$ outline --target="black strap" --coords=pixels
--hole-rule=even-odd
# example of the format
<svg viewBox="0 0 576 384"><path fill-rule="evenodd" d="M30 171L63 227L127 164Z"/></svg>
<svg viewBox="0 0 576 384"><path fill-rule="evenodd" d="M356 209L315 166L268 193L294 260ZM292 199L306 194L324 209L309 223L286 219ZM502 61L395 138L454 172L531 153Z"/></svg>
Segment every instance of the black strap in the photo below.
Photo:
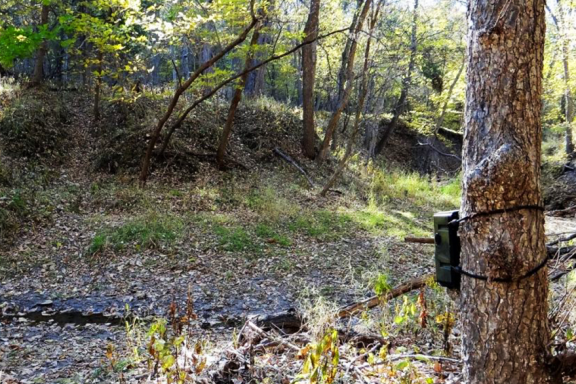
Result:
<svg viewBox="0 0 576 384"><path fill-rule="evenodd" d="M523 205L519 206L508 208L499 209L491 211L485 212L474 213L459 219L452 220L449 224L451 225L455 225L465 221L480 217L484 217L493 215L498 214L512 212L522 210L532 210L545 211L545 207L538 205Z"/></svg>
<svg viewBox="0 0 576 384"><path fill-rule="evenodd" d="M548 255L540 264L523 275L515 279L509 278L490 278L486 276L479 275L463 270L460 266L456 267L452 266L452 270L462 275L479 280L486 281L500 282L504 283L509 282L520 281L532 276L545 266L550 257ZM523 205L514 207L494 210L492 211L475 213L459 219L452 220L448 225L457 225L462 222L476 218L489 216L497 214L512 212L522 210L532 210L545 211L545 207L538 205Z"/></svg>
<svg viewBox="0 0 576 384"><path fill-rule="evenodd" d="M519 281L523 280L532 276L535 274L545 266L550 257L551 256L546 256L544 260L537 266L523 275L519 277L514 279L510 278L490 278L486 276L479 275L463 270L460 266L456 267L452 266L452 270L462 275L479 280L486 281L490 281L504 283Z"/></svg>

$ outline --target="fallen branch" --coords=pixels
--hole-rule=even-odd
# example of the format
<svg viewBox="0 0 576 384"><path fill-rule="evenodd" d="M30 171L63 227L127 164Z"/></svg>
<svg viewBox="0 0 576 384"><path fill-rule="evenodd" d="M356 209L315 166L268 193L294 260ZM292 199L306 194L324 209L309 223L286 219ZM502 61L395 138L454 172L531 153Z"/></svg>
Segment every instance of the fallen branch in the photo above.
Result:
<svg viewBox="0 0 576 384"><path fill-rule="evenodd" d="M570 253L576 249L576 246L560 247L560 248L553 246L547 245L547 252L550 259L556 259L569 253Z"/></svg>
<svg viewBox="0 0 576 384"><path fill-rule="evenodd" d="M409 237L405 237L404 241L408 243L412 243L431 244L435 244L435 242L434 238L427 238Z"/></svg>
<svg viewBox="0 0 576 384"><path fill-rule="evenodd" d="M547 246L551 246L556 245L561 242L566 242L576 238L576 233L573 233L568 236L559 238L556 240L552 242L547 243Z"/></svg>
<svg viewBox="0 0 576 384"><path fill-rule="evenodd" d="M572 206L574 207L571 207L559 210L555 210L547 212L548 217L549 216L556 217L562 217L574 214L576 214L576 206Z"/></svg>
<svg viewBox="0 0 576 384"><path fill-rule="evenodd" d="M443 356L435 356L419 354L399 354L397 355L392 355L388 356L388 360L392 361L397 360L408 358L412 358L420 360L429 360L446 361L455 363L459 363L462 362L458 359L451 358Z"/></svg>
<svg viewBox="0 0 576 384"><path fill-rule="evenodd" d="M299 347L282 339L283 338L275 337L273 336L263 330L250 321L247 321L246 326L254 331L264 337L266 337L287 347L295 351L300 351Z"/></svg>
<svg viewBox="0 0 576 384"><path fill-rule="evenodd" d="M293 166L303 175L304 175L308 182L313 189L315 185L313 181L303 168L291 157L285 153L280 149L276 146L273 150L274 155L275 154Z"/></svg>
<svg viewBox="0 0 576 384"><path fill-rule="evenodd" d="M550 276L549 279L551 282L556 281L563 277L571 272L576 269L576 265L574 265L562 271L558 271Z"/></svg>
<svg viewBox="0 0 576 384"><path fill-rule="evenodd" d="M338 318L345 318L368 309L374 308L382 303L417 289L424 287L429 280L434 279L435 274L428 274L413 279L403 284L397 286L384 295L374 296L359 302L348 305L340 309L337 315Z"/></svg>
<svg viewBox="0 0 576 384"><path fill-rule="evenodd" d="M441 126L438 130L438 132L450 135L455 136L461 139L463 138L463 133L446 128L442 127Z"/></svg>
<svg viewBox="0 0 576 384"><path fill-rule="evenodd" d="M429 147L439 154L446 157L450 157L455 159L461 162L462 160L463 159L459 156L452 154L443 152L438 149L431 144L429 143L420 143L419 141L418 145L421 146L427 146Z"/></svg>

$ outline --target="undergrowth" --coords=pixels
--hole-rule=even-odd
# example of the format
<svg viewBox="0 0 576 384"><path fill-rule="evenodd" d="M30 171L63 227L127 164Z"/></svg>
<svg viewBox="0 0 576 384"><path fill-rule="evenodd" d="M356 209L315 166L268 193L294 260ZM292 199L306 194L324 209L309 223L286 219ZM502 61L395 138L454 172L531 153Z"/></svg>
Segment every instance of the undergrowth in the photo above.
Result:
<svg viewBox="0 0 576 384"><path fill-rule="evenodd" d="M72 111L67 100L70 95L64 94L58 97L40 92L34 92L28 91L13 99L8 107L0 110L0 137L2 141L2 146L5 154L14 157L25 157L43 159L47 158L61 162L71 146L71 134L69 130L69 118Z"/></svg>

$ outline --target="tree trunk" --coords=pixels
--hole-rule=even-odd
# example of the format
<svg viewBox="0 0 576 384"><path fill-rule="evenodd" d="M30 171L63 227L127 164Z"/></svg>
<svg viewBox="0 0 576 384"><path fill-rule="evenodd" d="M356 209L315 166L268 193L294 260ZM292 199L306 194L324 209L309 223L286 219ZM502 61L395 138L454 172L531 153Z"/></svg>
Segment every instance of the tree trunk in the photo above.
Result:
<svg viewBox="0 0 576 384"><path fill-rule="evenodd" d="M316 43L311 44L303 47L302 52L302 60L303 74L302 76L303 88L302 92L303 96L303 125L304 131L302 144L305 156L311 159L315 158L315 149L316 137L314 117L314 94L316 63ZM320 0L311 0L310 10L304 31L305 39L316 39L318 32L319 11L320 7Z"/></svg>
<svg viewBox="0 0 576 384"><path fill-rule="evenodd" d="M368 74L370 58L371 38L373 35L379 14L381 2L379 0L378 5L372 14L370 20L370 26L364 56L364 61L361 78L361 83L359 91L358 105L356 110L353 130L348 141L345 154L341 160L336 170L324 187L320 193L321 196L325 196L335 183L344 170L349 159L352 155L354 144L359 131L367 93L368 91Z"/></svg>
<svg viewBox="0 0 576 384"><path fill-rule="evenodd" d="M427 144L432 145L436 145L438 133L444 122L445 117L449 103L453 93L454 89L460 78L465 67L466 63L466 58L464 54L461 65L455 77L452 82L445 100L442 107L441 112L436 121L435 129L433 133L432 142ZM433 149L429 146L425 150L425 154L422 169L424 173L430 172L430 163L431 165L430 156Z"/></svg>
<svg viewBox="0 0 576 384"><path fill-rule="evenodd" d="M253 98L260 97L264 94L266 81L265 80L266 70L267 72L266 66L262 66L249 74L244 88L244 92L247 97ZM273 37L270 32L270 28L272 25L272 17L269 17L264 20L260 31L258 40L256 44L260 49L259 51L254 53L252 63L257 64L261 62L269 55L267 49L263 49L264 47L269 46L273 43ZM270 0L264 12L269 15L274 15L275 11L275 0Z"/></svg>
<svg viewBox="0 0 576 384"><path fill-rule="evenodd" d="M548 6L546 6L551 16L559 36L564 75L564 100L565 104L564 113L566 127L565 130L565 153L570 157L574 154L574 147L571 123L572 123L574 116L574 106L570 86L569 55L569 38L567 32L568 29L566 23L564 5L561 0L557 0L559 18L554 15Z"/></svg>
<svg viewBox="0 0 576 384"><path fill-rule="evenodd" d="M181 69L182 75L184 78L188 78L190 74L189 59L189 52L190 52L186 41L181 42L183 45L181 51Z"/></svg>
<svg viewBox="0 0 576 384"><path fill-rule="evenodd" d="M565 10L563 4L560 0L557 1L560 19L560 25L557 25L561 38L562 59L563 63L564 77L565 88L564 92L565 106L565 122L566 126L565 135L565 148L566 154L570 157L574 154L574 147L572 131L572 123L574 116L574 106L570 86L569 55L569 44L568 29L565 18Z"/></svg>
<svg viewBox="0 0 576 384"><path fill-rule="evenodd" d="M377 155L383 150L390 137L394 132L402 115L406 109L407 100L408 96L408 92L412 83L412 74L416 65L416 54L418 50L418 42L417 38L418 28L418 0L414 0L414 13L412 17L412 34L410 38L410 60L408 63L408 70L402 82L402 88L400 91L400 96L394 108L394 114L390 123L385 130L376 147L375 151Z"/></svg>
<svg viewBox="0 0 576 384"><path fill-rule="evenodd" d="M470 217L460 224L462 251L462 270L489 278L485 281L463 275L461 291L462 319L462 347L464 382L474 384L497 383L555 383L547 371L548 345L550 338L547 315L548 281L545 266L529 277L522 278L546 258L543 212L535 207L542 204L540 176L542 129L541 124L542 75L545 31L544 0L499 0L495 1L471 0L468 9L469 38L467 79L466 128L464 140L463 199L460 217ZM514 279L514 282L497 282L492 279ZM505 213L488 212L507 208ZM486 215L469 218L478 212Z"/></svg>
<svg viewBox="0 0 576 384"><path fill-rule="evenodd" d="M337 108L333 113L326 129L325 136L320 149L320 152L317 158L318 163L321 163L325 160L328 153L330 143L335 130L337 127L342 113L347 106L352 89L354 73L353 69L356 51L361 30L371 4L373 0L366 0L359 16L358 17L354 32L350 38L353 40L347 59L346 70L346 86L342 97Z"/></svg>
<svg viewBox="0 0 576 384"><path fill-rule="evenodd" d="M3 68L1 64L0 65L0 77L4 77L4 76L8 75L8 72Z"/></svg>
<svg viewBox="0 0 576 384"><path fill-rule="evenodd" d="M242 98L242 94L250 71L240 77L239 83L236 87L230 106L226 122L222 134L216 156L217 162L220 169L224 169L225 164L224 160L228 144L232 131L236 110ZM258 43L262 24L259 24L254 30L251 40L249 49L245 61L244 70L249 69L252 65L254 50Z"/></svg>
<svg viewBox="0 0 576 384"><path fill-rule="evenodd" d="M44 61L47 51L48 47L48 43L45 39L40 45L37 52L35 65L33 74L29 86L36 86L42 83L44 79ZM47 27L49 14L49 6L44 4L43 3L41 11L41 21L40 26Z"/></svg>
<svg viewBox="0 0 576 384"><path fill-rule="evenodd" d="M341 65L338 72L337 79L337 89L336 93L332 96L332 102L331 111L335 111L337 108L343 97L345 89L347 69L348 57L350 53L351 47L353 39L346 39L346 43L341 55ZM356 26L360 12L355 12L352 22L349 29L349 34L352 35ZM362 4L363 0L357 0L357 9L361 9Z"/></svg>
<svg viewBox="0 0 576 384"><path fill-rule="evenodd" d="M97 72L95 85L94 102L94 120L97 121L100 119L100 104L101 94L102 82L103 60L103 56L102 51L99 51L97 57L97 61L98 59L96 71Z"/></svg>

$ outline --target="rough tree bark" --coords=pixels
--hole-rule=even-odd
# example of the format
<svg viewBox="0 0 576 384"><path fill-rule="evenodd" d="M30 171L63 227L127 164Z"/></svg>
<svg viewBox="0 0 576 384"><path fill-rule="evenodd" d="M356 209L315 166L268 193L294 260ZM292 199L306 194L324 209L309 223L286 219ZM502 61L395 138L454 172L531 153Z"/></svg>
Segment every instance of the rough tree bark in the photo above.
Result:
<svg viewBox="0 0 576 384"><path fill-rule="evenodd" d="M234 95L231 101L227 118L222 134L217 152L216 158L219 169L224 169L225 163L225 154L232 131L236 110L242 98L242 94L248 77L250 72L247 72L240 77L239 84L235 87ZM261 29L263 24L261 23L255 27L250 43L250 47L245 60L244 71L245 71L251 67L254 55L254 50L258 43Z"/></svg>
<svg viewBox="0 0 576 384"><path fill-rule="evenodd" d="M315 158L315 149L316 137L314 117L314 93L316 66L316 43L312 43L302 48L302 56L303 106L303 138L302 143L305 156L311 159ZM315 40L318 33L318 28L320 4L320 0L311 0L309 15L304 29L305 39Z"/></svg>
<svg viewBox="0 0 576 384"><path fill-rule="evenodd" d="M354 33L348 38L352 39L352 43L350 49L347 59L346 70L346 86L342 97L336 109L333 113L328 123L326 130L324 139L321 146L319 154L317 158L318 163L322 163L326 159L333 134L338 125L342 113L347 106L352 89L354 73L353 71L355 56L358 44L358 39L372 2L372 0L366 0L359 15L354 29Z"/></svg>
<svg viewBox="0 0 576 384"><path fill-rule="evenodd" d="M47 51L48 47L48 43L45 39L40 45L37 52L36 57L35 65L33 74L30 81L29 86L36 86L42 83L44 79L44 61ZM47 4L43 4L41 10L41 19L40 26L47 27L49 15L49 7Z"/></svg>
<svg viewBox="0 0 576 384"><path fill-rule="evenodd" d="M410 57L406 75L403 79L402 84L401 93L394 109L394 113L391 122L384 131L376 146L375 151L376 154L380 154L384 148L389 138L395 130L399 121L400 117L404 112L407 106L407 97L412 81L412 77L416 64L416 58L418 42L417 39L417 32L418 14L419 0L414 0L413 16L411 36Z"/></svg>
<svg viewBox="0 0 576 384"><path fill-rule="evenodd" d="M488 277L488 282L462 275L461 299L462 311L462 349L464 382L473 384L498 383L556 383L547 370L549 333L547 314L548 283L546 266L528 278L517 280L542 262L546 256L544 229L544 213L537 209L509 209L524 206L538 206L543 203L540 185L541 143L542 137L541 116L542 71L545 33L544 0L470 0L468 11L469 28L466 111L465 116L463 198L461 217L508 208L506 213L494 213L469 219L460 224L462 251L462 269ZM516 279L512 282L494 282L493 278Z"/></svg>

